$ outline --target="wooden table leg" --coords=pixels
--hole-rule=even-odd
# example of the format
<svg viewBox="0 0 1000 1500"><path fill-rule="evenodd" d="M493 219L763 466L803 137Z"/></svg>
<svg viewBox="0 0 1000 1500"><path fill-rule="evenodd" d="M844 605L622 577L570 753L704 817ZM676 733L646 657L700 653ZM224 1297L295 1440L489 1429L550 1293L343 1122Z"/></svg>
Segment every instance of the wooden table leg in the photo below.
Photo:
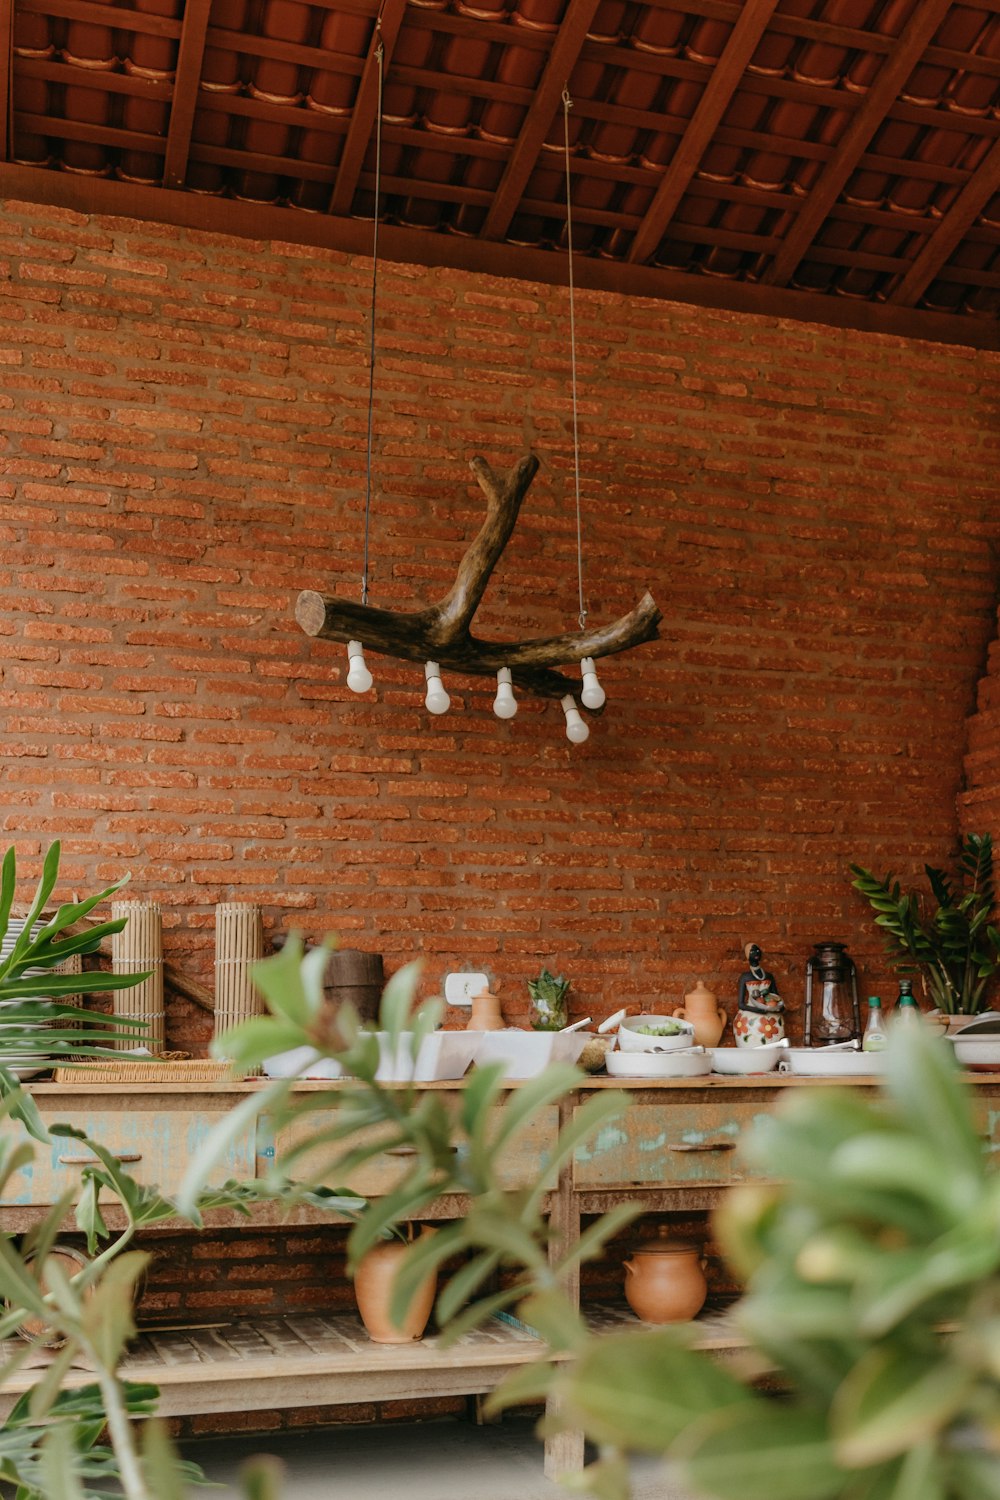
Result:
<svg viewBox="0 0 1000 1500"><path fill-rule="evenodd" d="M560 1259L566 1249L578 1241L580 1234L580 1211L572 1180L572 1163L564 1167L551 1205L549 1258L551 1262ZM564 1473L580 1471L584 1465L584 1435L582 1431L564 1431L545 1438L544 1471L547 1477L555 1478ZM580 1301L580 1270L578 1262L563 1278L563 1289L577 1308ZM572 1116L574 1102L564 1100L560 1108L560 1130ZM547 1406L547 1415L554 1416L558 1411L558 1402L550 1396Z"/></svg>

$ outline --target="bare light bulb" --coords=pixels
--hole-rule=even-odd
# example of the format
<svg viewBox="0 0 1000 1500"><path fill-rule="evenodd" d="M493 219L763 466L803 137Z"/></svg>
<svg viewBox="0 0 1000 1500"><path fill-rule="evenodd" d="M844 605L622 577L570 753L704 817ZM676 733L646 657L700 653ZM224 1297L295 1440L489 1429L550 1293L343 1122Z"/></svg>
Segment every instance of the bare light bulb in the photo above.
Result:
<svg viewBox="0 0 1000 1500"><path fill-rule="evenodd" d="M425 699L425 705L429 712L436 715L444 714L450 706L450 698L443 686L438 665L432 662L428 662L425 667L425 675L427 683L427 689Z"/></svg>
<svg viewBox="0 0 1000 1500"><path fill-rule="evenodd" d="M349 688L354 692L360 694L368 691L373 686L373 678L366 665L364 655L363 646L360 641L350 641L348 645L349 669L346 681Z"/></svg>
<svg viewBox="0 0 1000 1500"><path fill-rule="evenodd" d="M580 665L583 676L583 685L581 695L581 699L585 707L592 710L600 709L606 703L606 694L598 679L593 658L583 658Z"/></svg>
<svg viewBox="0 0 1000 1500"><path fill-rule="evenodd" d="M576 706L572 695L566 695L561 701L566 719L566 736L574 744L581 744L589 738L589 728L582 718Z"/></svg>
<svg viewBox="0 0 1000 1500"><path fill-rule="evenodd" d="M509 668L500 668L497 673L497 694L493 704L493 711L498 718L505 719L513 718L517 712L517 704L512 687L512 675Z"/></svg>

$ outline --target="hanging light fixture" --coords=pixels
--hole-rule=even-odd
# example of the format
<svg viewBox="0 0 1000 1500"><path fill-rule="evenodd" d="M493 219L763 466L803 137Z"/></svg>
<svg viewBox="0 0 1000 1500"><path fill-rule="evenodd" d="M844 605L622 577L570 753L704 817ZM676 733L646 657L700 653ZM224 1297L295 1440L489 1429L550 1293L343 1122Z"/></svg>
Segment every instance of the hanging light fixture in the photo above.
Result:
<svg viewBox="0 0 1000 1500"><path fill-rule="evenodd" d="M425 667L426 687L425 704L429 712L435 715L445 714L450 706L450 698L443 686L439 666L433 662L427 662Z"/></svg>
<svg viewBox="0 0 1000 1500"><path fill-rule="evenodd" d="M384 48L381 37L381 13L375 20L376 43L375 52L377 79L375 190L374 197L372 266L369 323L369 383L367 417L366 472L363 542L363 563L361 585L361 606L367 608L369 585L369 547L372 486L374 389L376 348L376 309L378 270L378 245L384 74L383 70ZM347 678L347 686L356 693L366 692L373 686L373 678L365 662L363 644L358 639L348 642L349 671Z"/></svg>
<svg viewBox="0 0 1000 1500"><path fill-rule="evenodd" d="M497 675L497 692L493 705L493 710L497 717L504 719L510 719L516 715L518 705L512 689L512 674L509 668L499 668Z"/></svg>

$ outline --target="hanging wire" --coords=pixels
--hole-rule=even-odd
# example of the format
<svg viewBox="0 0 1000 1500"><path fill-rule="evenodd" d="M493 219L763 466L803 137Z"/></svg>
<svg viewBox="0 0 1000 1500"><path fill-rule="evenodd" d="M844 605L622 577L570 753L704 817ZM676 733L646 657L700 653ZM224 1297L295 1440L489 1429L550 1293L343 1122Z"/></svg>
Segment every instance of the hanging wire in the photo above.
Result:
<svg viewBox="0 0 1000 1500"><path fill-rule="evenodd" d="M384 72L383 67L384 49L381 37L381 12L375 26L377 43L374 55L377 67L376 155L375 168L374 213L370 315L369 377L363 565L361 592L361 604L367 606L369 575L369 542L372 484L374 389L376 344L375 340L378 263L378 248Z"/></svg>
<svg viewBox="0 0 1000 1500"><path fill-rule="evenodd" d="M564 119L564 140L565 156L567 249L568 249L572 414L577 545L579 620L581 632L585 627L588 613L584 598L580 474L575 307L575 287L574 283L572 205L570 162L569 113L573 103L567 87L563 89L562 96Z"/></svg>

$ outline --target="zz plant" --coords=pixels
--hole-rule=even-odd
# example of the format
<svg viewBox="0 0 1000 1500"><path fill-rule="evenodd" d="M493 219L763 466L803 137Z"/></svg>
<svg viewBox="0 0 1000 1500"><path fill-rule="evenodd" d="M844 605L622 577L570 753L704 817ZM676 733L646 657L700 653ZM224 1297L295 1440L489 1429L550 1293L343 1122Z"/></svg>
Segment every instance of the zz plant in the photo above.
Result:
<svg viewBox="0 0 1000 1500"><path fill-rule="evenodd" d="M933 1003L946 1014L974 1014L985 1006L988 985L1000 967L1000 932L993 922L996 899L991 834L968 835L961 844L959 883L937 867L924 866L936 908L928 910L925 896L904 890L891 873L881 879L861 865L850 865L854 887L867 899L885 936L887 951L901 971L919 971Z"/></svg>

